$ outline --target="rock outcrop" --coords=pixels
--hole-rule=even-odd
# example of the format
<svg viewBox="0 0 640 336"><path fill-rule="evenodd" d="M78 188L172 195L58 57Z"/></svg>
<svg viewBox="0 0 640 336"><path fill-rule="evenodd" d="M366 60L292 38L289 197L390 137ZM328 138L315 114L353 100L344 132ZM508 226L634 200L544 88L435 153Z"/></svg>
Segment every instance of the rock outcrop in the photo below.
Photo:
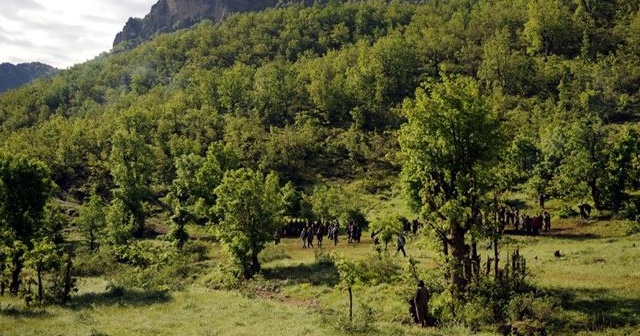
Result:
<svg viewBox="0 0 640 336"><path fill-rule="evenodd" d="M280 0L159 0L151 9L150 13L143 18L130 18L121 32L116 35L113 46L127 49L134 47L142 42L149 40L158 34L189 27L204 19L208 19L214 22L218 22L231 13L258 11L273 7L279 7L298 3L313 4L311 0L290 0L286 1Z"/></svg>

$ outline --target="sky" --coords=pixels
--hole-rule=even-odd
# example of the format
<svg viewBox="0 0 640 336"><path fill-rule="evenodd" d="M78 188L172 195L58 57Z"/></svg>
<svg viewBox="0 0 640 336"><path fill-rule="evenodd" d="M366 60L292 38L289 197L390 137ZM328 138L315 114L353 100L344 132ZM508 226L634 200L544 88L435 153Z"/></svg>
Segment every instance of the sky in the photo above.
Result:
<svg viewBox="0 0 640 336"><path fill-rule="evenodd" d="M151 8L158 0L0 0L0 63L8 62L14 64L34 62L40 62L62 69L94 58L104 52L110 52L115 35L120 32L130 17L143 17L150 12Z"/></svg>

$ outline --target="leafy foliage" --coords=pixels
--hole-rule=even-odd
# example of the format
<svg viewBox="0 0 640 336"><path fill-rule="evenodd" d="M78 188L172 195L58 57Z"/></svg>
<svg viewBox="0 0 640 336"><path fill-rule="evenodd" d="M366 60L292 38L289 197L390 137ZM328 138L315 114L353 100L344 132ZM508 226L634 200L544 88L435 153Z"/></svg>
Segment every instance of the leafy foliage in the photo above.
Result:
<svg viewBox="0 0 640 336"><path fill-rule="evenodd" d="M285 207L285 198L276 175L272 173L267 175L245 168L231 170L225 173L220 185L214 190L218 198L214 210L220 217L220 222L214 225L216 235L241 269L245 278L249 278L260 271L259 254L264 248L266 243L272 239L273 235L282 225L281 217Z"/></svg>

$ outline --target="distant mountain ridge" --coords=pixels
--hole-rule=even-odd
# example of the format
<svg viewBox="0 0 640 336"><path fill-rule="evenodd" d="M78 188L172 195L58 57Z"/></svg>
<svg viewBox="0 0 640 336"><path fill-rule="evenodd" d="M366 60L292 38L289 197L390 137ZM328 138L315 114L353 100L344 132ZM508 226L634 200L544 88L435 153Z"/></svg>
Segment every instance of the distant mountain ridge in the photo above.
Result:
<svg viewBox="0 0 640 336"><path fill-rule="evenodd" d="M59 70L44 63L34 62L29 63L23 63L15 65L10 63L4 63L0 64L0 93L19 87L41 77L51 76Z"/></svg>
<svg viewBox="0 0 640 336"><path fill-rule="evenodd" d="M127 49L132 48L143 42L151 39L159 33L165 33L189 27L204 19L208 19L214 22L219 22L230 13L260 11L268 8L288 6L301 3L307 6L320 1L306 0L159 0L151 9L150 13L143 18L130 18L126 23L122 31L115 36L113 47L119 46Z"/></svg>

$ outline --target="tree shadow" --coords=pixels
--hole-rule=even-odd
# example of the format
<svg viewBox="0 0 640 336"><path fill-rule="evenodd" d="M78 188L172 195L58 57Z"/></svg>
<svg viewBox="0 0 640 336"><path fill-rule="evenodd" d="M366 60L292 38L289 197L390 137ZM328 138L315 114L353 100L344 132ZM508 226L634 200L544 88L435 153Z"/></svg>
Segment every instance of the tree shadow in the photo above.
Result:
<svg viewBox="0 0 640 336"><path fill-rule="evenodd" d="M42 318L52 315L45 310L40 308L36 309L33 309L29 307L25 308L18 308L11 306L5 307L0 307L0 315L9 317L22 318Z"/></svg>
<svg viewBox="0 0 640 336"><path fill-rule="evenodd" d="M338 284L339 280L339 274L337 268L332 263L326 262L322 262L318 263L314 263L309 265L305 264L301 264L296 266L289 266L268 268L263 270L264 278L272 280L283 280L292 281L295 283L309 283L315 286L324 285L332 287Z"/></svg>
<svg viewBox="0 0 640 336"><path fill-rule="evenodd" d="M572 228L553 228L548 232L542 234L548 238L559 239L564 239L580 241L594 239L603 238L602 236L597 234L591 233L577 232Z"/></svg>
<svg viewBox="0 0 640 336"><path fill-rule="evenodd" d="M94 306L100 306L121 305L132 306L136 307L168 302L172 299L170 295L167 291L151 290L137 290L125 289L121 287L114 287L105 292L97 293L87 293L73 297L69 303L69 306L73 309L82 309Z"/></svg>
<svg viewBox="0 0 640 336"><path fill-rule="evenodd" d="M638 317L640 314L640 297L619 297L606 288L582 289L563 288L561 289L549 289L550 293L561 300L562 308L568 311L573 311L582 313L590 317L590 329L617 328L627 326L636 326L640 324Z"/></svg>
<svg viewBox="0 0 640 336"><path fill-rule="evenodd" d="M510 207L513 207L519 210L519 211L531 209L531 207L527 205L525 201L520 199L507 199L509 200L505 200L505 204Z"/></svg>

